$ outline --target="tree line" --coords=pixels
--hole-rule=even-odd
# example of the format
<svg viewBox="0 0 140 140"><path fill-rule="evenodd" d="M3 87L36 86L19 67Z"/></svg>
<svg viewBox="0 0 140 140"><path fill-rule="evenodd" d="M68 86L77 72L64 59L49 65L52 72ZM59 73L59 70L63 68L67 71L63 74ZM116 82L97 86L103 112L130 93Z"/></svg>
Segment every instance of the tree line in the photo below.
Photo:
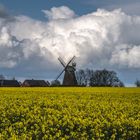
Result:
<svg viewBox="0 0 140 140"><path fill-rule="evenodd" d="M79 86L83 86L100 87L123 87L125 86L123 82L121 81L117 75L118 74L114 71L110 71L105 69L101 70L95 70L95 71L91 69L81 69L75 72L78 85ZM58 80L54 80L50 82L50 86L61 86L61 82ZM140 87L140 80L137 79L135 82L135 85L138 87ZM4 80L6 78L2 75L0 75L0 80ZM13 79L15 79L14 77Z"/></svg>
<svg viewBox="0 0 140 140"><path fill-rule="evenodd" d="M124 83L119 79L116 72L114 71L110 71L105 69L101 70L97 70L95 71L88 69L82 70L84 69L81 69L76 72L76 76L78 84L78 85L83 86L88 86L103 87L124 87Z"/></svg>
<svg viewBox="0 0 140 140"><path fill-rule="evenodd" d="M76 72L76 77L78 85L79 86L83 86L100 87L125 87L125 84L121 81L117 75L118 74L114 71L111 71L106 69L100 70L95 70L95 71L91 69L81 69L77 71ZM61 86L61 82L59 80L55 80L51 82L51 86ZM140 80L136 80L136 82L134 84L138 87L140 87Z"/></svg>

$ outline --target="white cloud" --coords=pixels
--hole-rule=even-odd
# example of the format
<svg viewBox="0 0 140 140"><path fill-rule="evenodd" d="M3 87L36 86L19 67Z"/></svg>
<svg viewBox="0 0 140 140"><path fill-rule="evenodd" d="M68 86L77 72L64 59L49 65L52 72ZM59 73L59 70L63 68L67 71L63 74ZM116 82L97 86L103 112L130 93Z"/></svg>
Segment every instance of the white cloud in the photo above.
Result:
<svg viewBox="0 0 140 140"><path fill-rule="evenodd" d="M69 8L65 6L62 6L58 8L57 7L53 7L50 11L48 10L42 10L42 11L48 19L53 20L62 19L66 19L73 18L75 15L74 11L73 11Z"/></svg>
<svg viewBox="0 0 140 140"><path fill-rule="evenodd" d="M116 1L116 3L115 4L111 3L107 4L107 3L102 6L102 8L109 9L107 10L111 10L115 9L120 8L126 13L130 15L140 15L140 10L139 6L140 4L139 0L127 1L129 0L125 0L123 1Z"/></svg>
<svg viewBox="0 0 140 140"><path fill-rule="evenodd" d="M116 65L122 68L124 67L135 68L140 68L140 62L139 64L140 56L140 46L133 46L123 45L125 46L120 47L122 46L117 47L119 48L114 51L111 59L110 62L114 64L118 64Z"/></svg>
<svg viewBox="0 0 140 140"><path fill-rule="evenodd" d="M53 68L60 63L57 60L58 56L62 56L66 61L75 54L77 56L77 60L79 67L86 67L91 66L95 68L118 68L123 69L127 68L131 69L140 68L139 60L140 58L140 38L139 40L140 32L140 16L130 16L121 11L120 9L112 11L108 11L100 9L95 12L82 16L76 17L74 12L67 7L63 6L58 8L54 7L50 11L46 10L43 10L47 17L49 17L49 21L40 21L32 19L26 16L20 16L14 17L14 20L10 21L0 18L0 67L14 67L23 64L27 64L26 66L33 68L39 65L40 67L48 69L51 67Z"/></svg>

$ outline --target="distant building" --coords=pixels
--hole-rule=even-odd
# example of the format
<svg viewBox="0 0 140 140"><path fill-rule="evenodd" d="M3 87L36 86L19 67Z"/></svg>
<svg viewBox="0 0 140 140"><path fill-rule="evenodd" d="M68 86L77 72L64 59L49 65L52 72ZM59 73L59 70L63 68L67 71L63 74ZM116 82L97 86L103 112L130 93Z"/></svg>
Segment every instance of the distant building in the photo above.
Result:
<svg viewBox="0 0 140 140"><path fill-rule="evenodd" d="M0 80L0 87L20 87L20 85L18 81L16 80Z"/></svg>
<svg viewBox="0 0 140 140"><path fill-rule="evenodd" d="M31 79L33 80L25 80L22 85L24 87L45 87L49 86L49 82L47 80L47 82L44 80L35 80Z"/></svg>

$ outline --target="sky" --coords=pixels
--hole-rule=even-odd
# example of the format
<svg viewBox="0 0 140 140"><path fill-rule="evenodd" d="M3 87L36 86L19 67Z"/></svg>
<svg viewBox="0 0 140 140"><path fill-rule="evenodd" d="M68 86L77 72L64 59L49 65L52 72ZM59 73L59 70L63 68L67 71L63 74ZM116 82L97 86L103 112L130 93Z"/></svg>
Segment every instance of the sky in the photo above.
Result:
<svg viewBox="0 0 140 140"><path fill-rule="evenodd" d="M18 79L32 78L37 79L47 79L51 80L56 78L63 68L57 59L60 55L66 62L74 55L76 56L77 68L78 69L90 68L94 70L99 69L107 69L116 71L121 80L127 85L133 85L136 79L140 79L140 22L140 2L137 0L116 0L118 1L110 0L85 0L87 1L79 0L35 0L26 0L22 1L18 0L14 0L10 1L6 0L0 0L0 74L6 75L8 77L15 77Z"/></svg>

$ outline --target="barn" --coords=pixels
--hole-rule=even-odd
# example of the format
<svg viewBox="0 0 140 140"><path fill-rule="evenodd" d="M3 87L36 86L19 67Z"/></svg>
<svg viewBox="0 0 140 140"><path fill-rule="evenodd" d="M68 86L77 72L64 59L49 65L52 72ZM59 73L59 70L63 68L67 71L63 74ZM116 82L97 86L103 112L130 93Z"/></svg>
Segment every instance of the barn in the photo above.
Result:
<svg viewBox="0 0 140 140"><path fill-rule="evenodd" d="M25 80L22 85L24 87L45 87L49 86L49 82L47 80L47 82L44 80L37 80L31 79L33 80Z"/></svg>
<svg viewBox="0 0 140 140"><path fill-rule="evenodd" d="M0 87L20 87L20 83L16 80L0 80Z"/></svg>

